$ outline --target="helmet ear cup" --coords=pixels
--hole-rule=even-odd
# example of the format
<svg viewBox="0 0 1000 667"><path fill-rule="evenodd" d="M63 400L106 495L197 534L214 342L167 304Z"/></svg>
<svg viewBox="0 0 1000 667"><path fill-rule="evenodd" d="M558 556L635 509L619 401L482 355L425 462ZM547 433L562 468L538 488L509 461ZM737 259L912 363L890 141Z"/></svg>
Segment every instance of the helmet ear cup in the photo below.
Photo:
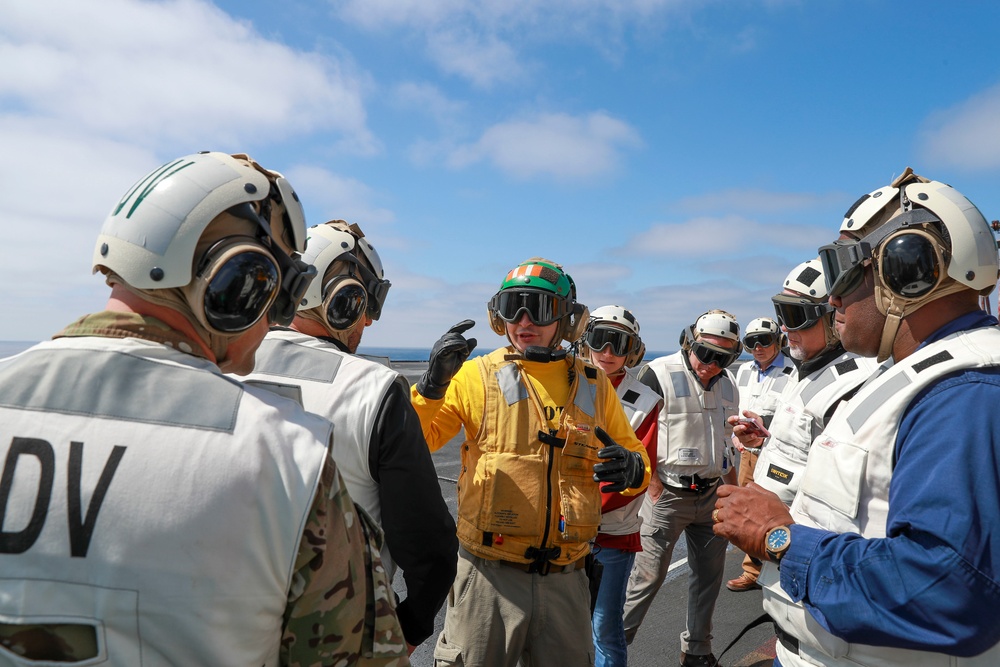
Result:
<svg viewBox="0 0 1000 667"><path fill-rule="evenodd" d="M689 351L691 342L695 339L694 328L693 324L682 330L679 339L679 344L682 351Z"/></svg>
<svg viewBox="0 0 1000 667"><path fill-rule="evenodd" d="M895 296L910 300L920 299L928 295L938 287L946 273L946 265L943 253L943 244L939 237L925 229L912 229L898 232L888 237L879 248L877 261L879 278L885 287Z"/></svg>
<svg viewBox="0 0 1000 667"><path fill-rule="evenodd" d="M589 310L585 305L578 303L574 303L571 315L564 319L564 326L565 332L562 336L562 339L571 342L579 340L585 334L589 320Z"/></svg>
<svg viewBox="0 0 1000 667"><path fill-rule="evenodd" d="M278 296L281 280L277 262L267 248L249 237L235 236L222 239L206 250L198 264L192 281L181 289L197 321L210 332L223 335L237 334L250 328L261 319L267 317Z"/></svg>

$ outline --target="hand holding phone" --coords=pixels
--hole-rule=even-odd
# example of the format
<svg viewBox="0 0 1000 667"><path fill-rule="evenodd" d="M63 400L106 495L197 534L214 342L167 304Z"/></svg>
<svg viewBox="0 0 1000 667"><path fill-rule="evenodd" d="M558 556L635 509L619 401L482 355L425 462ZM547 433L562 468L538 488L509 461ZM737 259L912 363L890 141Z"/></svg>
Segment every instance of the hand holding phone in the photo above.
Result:
<svg viewBox="0 0 1000 667"><path fill-rule="evenodd" d="M745 417L740 417L735 425L743 425L747 428L743 433L748 436L766 438L771 436L769 431L753 419Z"/></svg>

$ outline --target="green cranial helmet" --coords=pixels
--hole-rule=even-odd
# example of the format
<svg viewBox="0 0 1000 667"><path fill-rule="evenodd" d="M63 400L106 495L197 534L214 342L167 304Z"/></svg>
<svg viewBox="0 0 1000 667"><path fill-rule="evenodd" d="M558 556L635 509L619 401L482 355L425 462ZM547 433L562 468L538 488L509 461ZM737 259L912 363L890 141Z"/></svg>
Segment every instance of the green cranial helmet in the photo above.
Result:
<svg viewBox="0 0 1000 667"><path fill-rule="evenodd" d="M559 264L540 257L534 257L521 263L507 273L498 291L488 302L488 308L491 327L498 335L506 335L505 323L517 321L525 312L536 325L544 326L559 321L560 326L551 346L556 347L564 340L572 342L579 338L585 328L588 316L586 307L576 301L576 286L572 279Z"/></svg>
<svg viewBox="0 0 1000 667"><path fill-rule="evenodd" d="M499 290L533 288L551 292L557 296L569 300L575 298L575 287L571 278L558 264L541 258L532 258L520 264L509 272L504 279Z"/></svg>

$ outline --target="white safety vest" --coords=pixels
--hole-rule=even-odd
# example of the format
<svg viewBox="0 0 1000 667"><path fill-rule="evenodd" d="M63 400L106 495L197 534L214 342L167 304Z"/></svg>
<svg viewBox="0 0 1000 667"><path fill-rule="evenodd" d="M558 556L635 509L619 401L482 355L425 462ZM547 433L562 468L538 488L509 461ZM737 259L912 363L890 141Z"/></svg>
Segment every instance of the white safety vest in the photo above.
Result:
<svg viewBox="0 0 1000 667"><path fill-rule="evenodd" d="M730 470L726 452L733 428L725 420L738 412L738 392L730 374L722 372L709 390L705 388L685 363L683 357L687 352L680 351L651 361L646 365L655 375L664 396L664 404L660 411L658 424L657 469L661 481L675 487L687 485L679 477L697 475L706 479L717 478Z"/></svg>
<svg viewBox="0 0 1000 667"><path fill-rule="evenodd" d="M740 365L736 373L736 383L739 393L739 404L740 416L744 410L750 410L764 417L771 417L777 408L778 398L788 383L794 381L795 366L788 355L781 354L782 365L772 364L762 373L758 373L758 368L755 361L751 360Z"/></svg>
<svg viewBox="0 0 1000 667"><path fill-rule="evenodd" d="M662 399L654 390L638 381L635 369L626 369L625 375L616 390L625 413L633 429L638 429L648 416L659 409ZM611 535L629 535L638 531L641 525L638 513L645 496L640 494L627 505L602 513L599 532Z"/></svg>
<svg viewBox="0 0 1000 667"><path fill-rule="evenodd" d="M800 483L800 473L804 469L811 444L823 427L823 421L830 408L870 377L878 365L872 360L845 351L822 368L795 382L790 382L780 397L768 431L772 434L763 447L754 471L754 482L775 493L787 504L791 504Z"/></svg>
<svg viewBox="0 0 1000 667"><path fill-rule="evenodd" d="M812 447L799 492L790 510L796 523L840 533L855 533L867 538L885 538L889 488L893 467L893 456L900 420L905 410L918 393L944 375L965 369L1000 365L1000 328L988 327L953 334L922 348L895 365L883 365L883 373L861 388L844 410L839 410ZM800 640L798 655L778 644L778 657L784 667L859 667L995 667L1000 664L1000 644L971 659L914 650L849 643L825 631L801 604L792 602L780 586L778 569L768 561L759 579L764 588L764 608L783 630Z"/></svg>
<svg viewBox="0 0 1000 667"><path fill-rule="evenodd" d="M330 425L288 401L232 381L209 362L156 343L133 339L82 337L45 342L0 363L0 463L4 466L0 488L0 618L6 623L91 625L98 643L98 662L120 665L278 665L281 630L301 538L328 453ZM26 664L0 650L0 663Z"/></svg>
<svg viewBox="0 0 1000 667"><path fill-rule="evenodd" d="M309 412L322 416L334 424L333 456L353 500L381 526L381 509L378 484L372 476L369 464L369 448L378 413L393 382L402 376L380 363L345 353L331 343L291 330L276 330L268 333L256 354L254 372L241 379L245 382L296 400ZM383 562L391 576L395 569L384 541L381 552Z"/></svg>

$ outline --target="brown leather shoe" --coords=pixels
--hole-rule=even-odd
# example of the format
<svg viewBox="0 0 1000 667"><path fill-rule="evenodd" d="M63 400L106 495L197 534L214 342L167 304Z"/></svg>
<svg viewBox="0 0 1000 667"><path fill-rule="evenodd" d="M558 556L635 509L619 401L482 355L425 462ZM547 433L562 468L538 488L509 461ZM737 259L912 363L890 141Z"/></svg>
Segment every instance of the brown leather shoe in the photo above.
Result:
<svg viewBox="0 0 1000 667"><path fill-rule="evenodd" d="M757 582L756 578L744 572L739 577L726 582L726 586L730 591L739 592L760 589L761 587Z"/></svg>
<svg viewBox="0 0 1000 667"><path fill-rule="evenodd" d="M680 665L683 667L723 667L718 663L714 654L700 655L690 655L683 652L680 655Z"/></svg>

